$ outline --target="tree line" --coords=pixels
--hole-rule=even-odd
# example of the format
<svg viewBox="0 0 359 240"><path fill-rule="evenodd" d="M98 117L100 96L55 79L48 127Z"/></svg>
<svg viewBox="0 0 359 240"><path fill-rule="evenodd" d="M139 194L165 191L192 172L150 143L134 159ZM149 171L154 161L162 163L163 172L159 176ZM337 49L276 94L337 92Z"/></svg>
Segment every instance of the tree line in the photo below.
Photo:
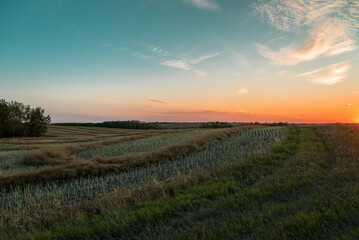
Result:
<svg viewBox="0 0 359 240"><path fill-rule="evenodd" d="M0 137L20 137L24 136L29 137L38 137L45 133L47 129L48 125L51 121L50 115L44 116L44 109L40 108L41 107L32 108L28 105L23 105L25 104L19 102L13 101L8 102L1 98L0 103Z"/></svg>
<svg viewBox="0 0 359 240"><path fill-rule="evenodd" d="M156 124L143 122L136 120L131 120L127 121L105 121L101 123L57 123L53 125L70 126L74 126L93 127L100 127L115 128L134 129L157 129L158 127Z"/></svg>
<svg viewBox="0 0 359 240"><path fill-rule="evenodd" d="M221 122L218 121L214 122L205 122L201 124L201 128L229 128L234 127L234 125L230 123L226 122Z"/></svg>

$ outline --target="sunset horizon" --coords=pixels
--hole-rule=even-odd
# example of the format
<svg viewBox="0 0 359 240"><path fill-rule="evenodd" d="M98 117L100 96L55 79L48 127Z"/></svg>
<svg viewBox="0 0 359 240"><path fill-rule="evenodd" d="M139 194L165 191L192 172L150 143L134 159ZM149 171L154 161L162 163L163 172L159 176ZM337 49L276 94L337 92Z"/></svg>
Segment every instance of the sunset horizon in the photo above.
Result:
<svg viewBox="0 0 359 240"><path fill-rule="evenodd" d="M166 1L159 0L119 1L69 1L65 0L49 1L1 1L0 16L0 59L1 99L23 102L32 106L41 106L51 117L53 123L68 122L96 122L116 120L137 120L149 122L199 122L218 121L241 122L341 123L359 123L359 86L357 81L359 74L358 30L359 26L359 3L351 0L327 1L312 0L308 1L271 0L243 1L187 0Z"/></svg>
<svg viewBox="0 0 359 240"><path fill-rule="evenodd" d="M157 239L161 240L314 239L359 239L359 0L0 0L0 240L34 239Z"/></svg>

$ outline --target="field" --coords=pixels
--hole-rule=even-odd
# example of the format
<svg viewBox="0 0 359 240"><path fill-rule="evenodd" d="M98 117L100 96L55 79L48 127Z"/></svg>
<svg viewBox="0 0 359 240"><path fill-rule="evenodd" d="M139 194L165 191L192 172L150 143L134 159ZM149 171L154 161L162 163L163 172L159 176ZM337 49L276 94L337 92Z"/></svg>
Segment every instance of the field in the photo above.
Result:
<svg viewBox="0 0 359 240"><path fill-rule="evenodd" d="M134 130L87 127L51 126L45 136L38 138L0 139L0 239L359 239L359 134L357 125L336 125L272 127L250 125L226 129L200 129Z"/></svg>

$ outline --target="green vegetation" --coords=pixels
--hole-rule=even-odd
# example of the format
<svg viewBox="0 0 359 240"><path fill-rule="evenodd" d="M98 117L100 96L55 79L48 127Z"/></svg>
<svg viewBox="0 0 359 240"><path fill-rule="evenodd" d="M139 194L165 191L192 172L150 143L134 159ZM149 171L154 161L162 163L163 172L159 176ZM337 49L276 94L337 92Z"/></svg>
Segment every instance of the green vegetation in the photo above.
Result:
<svg viewBox="0 0 359 240"><path fill-rule="evenodd" d="M49 115L45 116L44 114L44 110L39 107L35 108L31 108L29 105L25 105L21 103L15 101L7 102L2 98L0 101L0 137L16 137L23 136L34 137L38 137L45 133L47 129L47 125L50 123L51 119Z"/></svg>
<svg viewBox="0 0 359 240"><path fill-rule="evenodd" d="M0 190L0 229L3 238L40 239L357 239L359 235L359 187L358 183L359 161L359 134L356 128L337 125L302 127L298 126L245 129L225 138L219 138L199 150L159 162L122 172L93 177L83 177L66 181L50 182ZM171 142L176 145L181 138L184 144L204 134L214 134L206 131L173 133L133 141L133 149L130 141L98 148L95 152L91 149L78 153L90 159L96 154L109 158L114 165L118 154L140 151L142 143L145 150L152 152L165 142Z"/></svg>

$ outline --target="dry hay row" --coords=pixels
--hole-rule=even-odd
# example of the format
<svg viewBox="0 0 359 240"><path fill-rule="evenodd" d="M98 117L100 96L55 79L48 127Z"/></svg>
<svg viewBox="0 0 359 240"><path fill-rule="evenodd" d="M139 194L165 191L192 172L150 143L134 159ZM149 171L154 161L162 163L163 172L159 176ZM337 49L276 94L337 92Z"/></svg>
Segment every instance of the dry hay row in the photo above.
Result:
<svg viewBox="0 0 359 240"><path fill-rule="evenodd" d="M93 142L102 142L107 138L104 145L109 145L105 143L110 141L110 144L117 143L118 137L135 136L141 136L149 134L155 135L159 134L163 134L172 132L176 132L173 130L166 130L164 131L147 131L124 133L101 136L96 135L92 136L71 137L67 138L59 138L62 140L48 138L43 140L54 140L52 141L44 142L38 141L34 141L29 143L19 140L3 141L5 143L14 144L15 146L11 145L0 147L0 151L26 150L31 150L43 148L47 148L44 144L65 144ZM52 146L48 148L53 148ZM129 139L132 140L134 139ZM58 147L61 148L63 147Z"/></svg>
<svg viewBox="0 0 359 240"><path fill-rule="evenodd" d="M103 146L120 143L127 141L135 140L163 134L166 133L173 132L175 131L168 131L164 132L150 132L141 134L129 135L123 137L118 139L110 139L99 141L81 144L71 145L65 146L43 147L29 153L20 163L31 166L43 165L60 164L65 164L73 162L78 162L78 159L71 155L90 149L97 148Z"/></svg>
<svg viewBox="0 0 359 240"><path fill-rule="evenodd" d="M29 184L40 183L44 183L52 181L60 181L89 176L98 176L105 175L109 173L118 173L132 169L141 167L145 167L154 164L162 163L192 153L199 151L212 144L220 140L228 138L233 135L245 130L256 128L260 128L262 126L248 126L244 127L238 127L224 130L209 134L204 136L200 136L192 140L152 151L141 153L126 154L118 157L106 158L95 158L90 161L85 161L78 159L68 159L68 164L62 166L52 167L46 167L41 169L28 171L14 175L0 177L0 187L7 188L17 186L23 186ZM60 157L58 161L62 161Z"/></svg>
<svg viewBox="0 0 359 240"><path fill-rule="evenodd" d="M67 127L57 128L52 128L54 127L49 128L49 131L52 132L56 132L61 133L65 132L73 134L79 134L81 135L85 133L92 134L105 134L120 133L126 131L126 132L130 131L128 129L116 128L109 128L89 127L77 127L65 126ZM135 129L131 129L131 131L141 131L136 129Z"/></svg>

